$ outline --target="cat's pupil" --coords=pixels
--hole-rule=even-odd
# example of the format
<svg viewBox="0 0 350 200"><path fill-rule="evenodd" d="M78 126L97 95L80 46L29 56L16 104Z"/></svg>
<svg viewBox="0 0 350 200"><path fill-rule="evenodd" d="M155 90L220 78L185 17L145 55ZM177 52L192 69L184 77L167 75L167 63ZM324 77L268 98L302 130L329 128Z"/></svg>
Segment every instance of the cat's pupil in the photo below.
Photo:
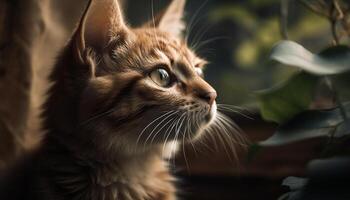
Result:
<svg viewBox="0 0 350 200"><path fill-rule="evenodd" d="M162 81L166 81L168 79L168 75L165 71L164 73L164 70L160 70L159 72L160 78Z"/></svg>

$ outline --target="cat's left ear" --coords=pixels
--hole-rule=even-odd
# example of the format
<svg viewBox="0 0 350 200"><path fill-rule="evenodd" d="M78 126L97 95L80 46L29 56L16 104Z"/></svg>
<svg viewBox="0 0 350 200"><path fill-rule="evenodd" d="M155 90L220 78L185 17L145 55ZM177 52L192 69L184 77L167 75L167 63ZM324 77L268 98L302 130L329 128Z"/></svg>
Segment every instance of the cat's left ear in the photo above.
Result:
<svg viewBox="0 0 350 200"><path fill-rule="evenodd" d="M159 29L165 32L167 32L178 38L181 38L186 26L184 19L183 21L184 14L184 10L186 2L186 0L173 0L169 7L166 10L162 16L161 15L157 24L158 28Z"/></svg>
<svg viewBox="0 0 350 200"><path fill-rule="evenodd" d="M90 0L77 29L74 38L78 53L81 57L83 52L88 48L92 49L95 51L102 51L106 47L107 47L112 38L118 38L118 35L127 35L128 29L123 18L123 14L121 10L119 5L118 0Z"/></svg>

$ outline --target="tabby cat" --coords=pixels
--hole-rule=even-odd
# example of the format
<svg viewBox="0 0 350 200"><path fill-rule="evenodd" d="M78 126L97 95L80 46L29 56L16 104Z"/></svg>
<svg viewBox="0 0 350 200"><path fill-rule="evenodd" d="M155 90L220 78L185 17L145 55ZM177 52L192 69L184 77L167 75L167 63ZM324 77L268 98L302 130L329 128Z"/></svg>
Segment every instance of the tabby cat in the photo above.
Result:
<svg viewBox="0 0 350 200"><path fill-rule="evenodd" d="M185 26L182 20L185 0L174 0L162 14L140 28L131 28L125 22L117 0L91 0L74 34L58 58L50 77L52 82L43 111L44 127L46 134L40 147L9 174L6 184L0 186L3 190L0 198L5 200L171 200L176 199L176 192L173 184L174 180L167 167L164 157L169 147L173 150L176 146L176 141L188 141L197 139L217 119L216 92L202 77L202 69L206 62L191 50L181 36Z"/></svg>

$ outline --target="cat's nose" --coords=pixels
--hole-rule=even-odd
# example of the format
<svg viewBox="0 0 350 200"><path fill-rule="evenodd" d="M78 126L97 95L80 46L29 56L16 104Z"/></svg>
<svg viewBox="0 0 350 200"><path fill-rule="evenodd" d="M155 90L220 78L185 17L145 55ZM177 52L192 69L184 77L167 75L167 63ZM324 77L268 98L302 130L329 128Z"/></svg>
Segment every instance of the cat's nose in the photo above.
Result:
<svg viewBox="0 0 350 200"><path fill-rule="evenodd" d="M208 103L211 107L214 102L217 96L217 94L215 90L213 90L208 92L203 92L197 93L197 96L201 99Z"/></svg>
<svg viewBox="0 0 350 200"><path fill-rule="evenodd" d="M214 88L211 87L207 82L200 78L196 78L198 79L195 79L187 85L190 86L188 89L191 89L193 95L199 99L207 103L211 106L212 106L217 96L217 93Z"/></svg>

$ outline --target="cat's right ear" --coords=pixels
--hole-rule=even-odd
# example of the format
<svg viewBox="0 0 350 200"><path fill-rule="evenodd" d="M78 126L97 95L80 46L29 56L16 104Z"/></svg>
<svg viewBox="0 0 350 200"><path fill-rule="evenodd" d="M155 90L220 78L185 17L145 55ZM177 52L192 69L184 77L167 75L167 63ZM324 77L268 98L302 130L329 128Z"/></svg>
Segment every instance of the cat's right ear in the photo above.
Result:
<svg viewBox="0 0 350 200"><path fill-rule="evenodd" d="M84 60L83 55L87 48L91 49L97 52L101 52L105 48L107 47L112 38L118 37L118 34L122 34L128 31L128 29L123 18L123 15L119 5L118 0L90 0L83 14L82 18L76 31L74 40L75 40L76 49L79 59Z"/></svg>

